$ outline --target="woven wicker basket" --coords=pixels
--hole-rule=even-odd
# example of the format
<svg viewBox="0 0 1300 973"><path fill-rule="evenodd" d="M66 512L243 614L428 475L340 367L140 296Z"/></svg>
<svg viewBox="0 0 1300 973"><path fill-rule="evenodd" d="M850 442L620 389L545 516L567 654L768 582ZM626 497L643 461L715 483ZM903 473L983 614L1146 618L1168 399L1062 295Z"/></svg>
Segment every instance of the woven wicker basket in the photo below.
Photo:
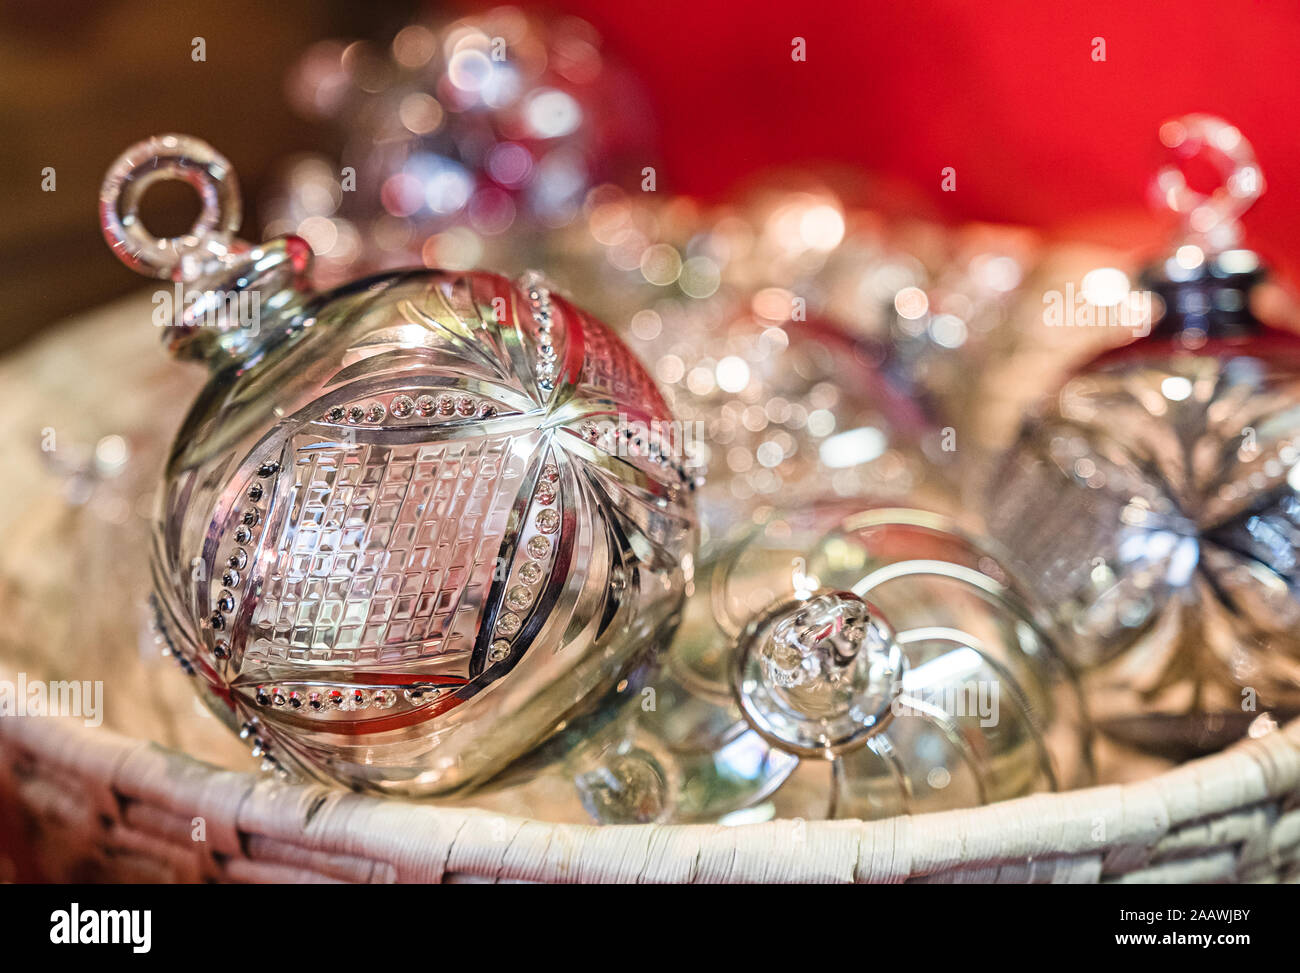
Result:
<svg viewBox="0 0 1300 973"><path fill-rule="evenodd" d="M39 861L44 877L59 881L416 882L475 881L612 882L1188 882L1300 880L1300 723L1142 782L1025 798L980 809L902 817L876 822L777 822L742 826L573 826L372 798L326 787L283 784L248 774L220 771L158 746L46 720L14 719L0 722L0 804L20 814L29 857ZM194 839L201 818L204 841Z"/></svg>
<svg viewBox="0 0 1300 973"><path fill-rule="evenodd" d="M177 669L139 651L144 545L135 540L146 527L136 495L151 483L169 436L202 376L168 363L157 349L146 300L133 299L75 323L0 366L0 405L14 434L0 441L0 618L0 678L103 680L110 691L105 726L95 729L52 718L0 718L0 877L62 881L417 882L455 881L870 882L929 881L1088 882L1294 881L1300 878L1300 722L1174 770L1133 760L1103 760L1102 787L1007 802L982 809L912 816L871 823L782 821L744 826L632 826L599 828L548 824L489 812L382 800L317 786L288 785L240 771L249 766L246 752L214 720L197 717L192 691ZM113 432L127 437L134 461L120 480L89 488L78 480L70 504L66 468L81 447ZM53 467L39 452L51 429L58 435Z"/></svg>

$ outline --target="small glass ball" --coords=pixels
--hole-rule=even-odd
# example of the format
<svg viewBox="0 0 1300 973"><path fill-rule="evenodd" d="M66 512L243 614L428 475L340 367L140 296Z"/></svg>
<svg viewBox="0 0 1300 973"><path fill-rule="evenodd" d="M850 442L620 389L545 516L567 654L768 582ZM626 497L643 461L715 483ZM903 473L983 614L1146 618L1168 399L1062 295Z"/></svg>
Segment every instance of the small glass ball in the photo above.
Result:
<svg viewBox="0 0 1300 973"><path fill-rule="evenodd" d="M667 774L658 760L646 750L632 749L627 752L617 754L598 767L578 775L575 780L583 805L596 821L603 824L645 824L660 820L669 805Z"/></svg>

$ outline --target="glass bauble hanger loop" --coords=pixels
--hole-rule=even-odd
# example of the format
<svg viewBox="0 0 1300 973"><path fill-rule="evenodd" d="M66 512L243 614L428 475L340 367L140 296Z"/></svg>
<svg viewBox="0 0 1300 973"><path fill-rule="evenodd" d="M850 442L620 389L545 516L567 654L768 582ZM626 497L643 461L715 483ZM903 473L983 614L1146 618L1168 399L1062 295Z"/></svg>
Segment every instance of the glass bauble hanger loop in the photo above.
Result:
<svg viewBox="0 0 1300 973"><path fill-rule="evenodd" d="M1153 184L1153 193L1158 203L1179 215L1183 219L1185 243L1200 244L1211 254L1237 245L1241 237L1239 219L1261 195L1265 187L1262 173L1251 145L1238 129L1222 119L1206 114L1190 114L1165 122L1159 131L1160 140L1179 160L1158 168ZM1191 187L1180 165L1196 157L1205 157L1221 176L1221 183L1210 193L1198 192Z"/></svg>
<svg viewBox="0 0 1300 973"><path fill-rule="evenodd" d="M149 138L133 145L112 164L102 183L100 194L101 225L104 237L120 260L133 270L153 277L186 281L196 280L208 260L226 255L242 220L242 204L237 180L230 162L208 144L191 136L170 134ZM190 232L174 238L159 238L148 231L140 217L139 206L147 189L167 179L189 183L199 195L202 209Z"/></svg>

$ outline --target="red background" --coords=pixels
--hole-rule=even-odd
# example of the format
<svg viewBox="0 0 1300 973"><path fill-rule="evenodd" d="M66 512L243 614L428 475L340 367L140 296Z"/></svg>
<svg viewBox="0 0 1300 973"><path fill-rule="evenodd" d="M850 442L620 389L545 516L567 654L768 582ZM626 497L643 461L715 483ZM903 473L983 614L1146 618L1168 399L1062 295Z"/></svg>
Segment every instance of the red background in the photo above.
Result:
<svg viewBox="0 0 1300 973"><path fill-rule="evenodd" d="M1165 119L1197 110L1218 114L1237 125L1254 145L1269 188L1246 220L1247 239L1288 270L1300 269L1292 244L1292 219L1300 199L1300 87L1300 3L1262 0L1188 0L1178 3L916 0L904 2L759 0L725 3L714 0L557 0L553 7L588 18L647 84L658 117L664 164L661 188L716 198L764 167L797 163L844 163L912 184L946 218L1017 222L1124 246L1139 243L1148 218L1136 222L1153 168L1163 160L1155 133ZM940 169L957 169L957 192L940 192ZM791 42L796 35L807 39L807 63L792 62ZM1105 38L1107 61L1092 61L1092 38ZM1114 217L1127 210L1123 231Z"/></svg>
<svg viewBox="0 0 1300 973"><path fill-rule="evenodd" d="M804 0L515 0L537 14L556 9L582 15L598 26L610 50L642 77L659 120L659 187L718 199L756 173L781 165L841 164L878 201L880 185L868 173L917 187L885 198L894 208L947 218L1029 223L1062 234L1141 250L1163 242L1144 204L1145 184L1161 157L1154 134L1161 120L1196 110L1224 114L1255 143L1270 188L1246 222L1249 237L1292 282L1300 283L1300 256L1291 244L1291 221L1300 200L1300 0L1091 0ZM105 169L123 147L152 132L191 131L235 159L247 204L245 228L262 226L259 204L277 183L280 164L291 151L340 149L336 127L296 117L284 97L284 77L301 51L320 39L365 37L382 46L418 14L436 23L488 4L482 0L229 0L99 0L0 0L0 110L7 132L0 144L0 183L7 191L0 243L0 352L63 318L140 286L104 249L92 206ZM196 66L190 56L193 36L207 38L209 61ZM957 192L939 192L940 170L957 168ZM40 175L46 166L58 170L58 193L43 192ZM807 40L808 62L789 59L794 36ZM1105 38L1107 61L1092 61L1092 38Z"/></svg>

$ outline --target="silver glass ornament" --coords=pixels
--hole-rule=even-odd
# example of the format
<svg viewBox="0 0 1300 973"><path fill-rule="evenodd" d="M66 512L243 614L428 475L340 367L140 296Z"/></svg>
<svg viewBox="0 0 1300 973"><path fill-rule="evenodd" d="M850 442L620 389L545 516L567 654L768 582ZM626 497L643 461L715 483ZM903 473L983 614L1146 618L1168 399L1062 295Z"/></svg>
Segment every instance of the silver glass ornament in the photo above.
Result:
<svg viewBox="0 0 1300 973"><path fill-rule="evenodd" d="M234 239L240 199L230 164L201 141L166 135L134 146L113 165L104 182L100 209L106 239L128 266L174 282L157 295L164 335L173 354L207 361L213 372L176 439L163 479L153 554L158 625L211 707L250 737L269 764L375 791L409 794L441 793L478 784L523 756L562 725L570 728L635 691L655 669L658 646L671 635L692 570L694 530L690 479L673 456L597 443L596 423L666 423L671 417L652 380L616 336L531 275L516 283L489 273L418 270L389 273L318 294L308 283L310 249L295 236L253 246ZM160 241L143 228L136 208L144 188L165 177L190 181L204 202L199 222L187 236Z"/></svg>
<svg viewBox="0 0 1300 973"><path fill-rule="evenodd" d="M642 167L655 160L648 148L653 127L641 88L605 49L593 27L576 17L537 17L511 7L497 7L438 24L419 18L399 30L386 47L365 42L322 41L306 51L290 72L287 87L290 100L304 116L331 123L343 145L337 157L314 155L294 159L265 207L267 234L296 233L308 238L317 256L316 279L328 285L373 272L421 264L453 270L489 264L512 272L538 263L547 266L550 234L578 217L587 192L600 179L639 180Z"/></svg>
<svg viewBox="0 0 1300 973"><path fill-rule="evenodd" d="M1087 679L1099 727L1123 742L1176 758L1217 749L1256 723L1300 706L1300 336L1262 324L1255 312L1264 271L1257 255L1241 247L1238 218L1263 191L1263 179L1251 148L1238 130L1217 118L1196 114L1163 125L1160 139L1182 160L1207 156L1222 173L1222 185L1208 196L1192 190L1178 165L1164 167L1156 179L1157 198L1184 218L1183 235L1167 258L1145 272L1142 283L1156 313L1150 333L1083 366L1029 419L990 486L991 524L1044 602L1053 606L1077 661L1094 669Z"/></svg>

